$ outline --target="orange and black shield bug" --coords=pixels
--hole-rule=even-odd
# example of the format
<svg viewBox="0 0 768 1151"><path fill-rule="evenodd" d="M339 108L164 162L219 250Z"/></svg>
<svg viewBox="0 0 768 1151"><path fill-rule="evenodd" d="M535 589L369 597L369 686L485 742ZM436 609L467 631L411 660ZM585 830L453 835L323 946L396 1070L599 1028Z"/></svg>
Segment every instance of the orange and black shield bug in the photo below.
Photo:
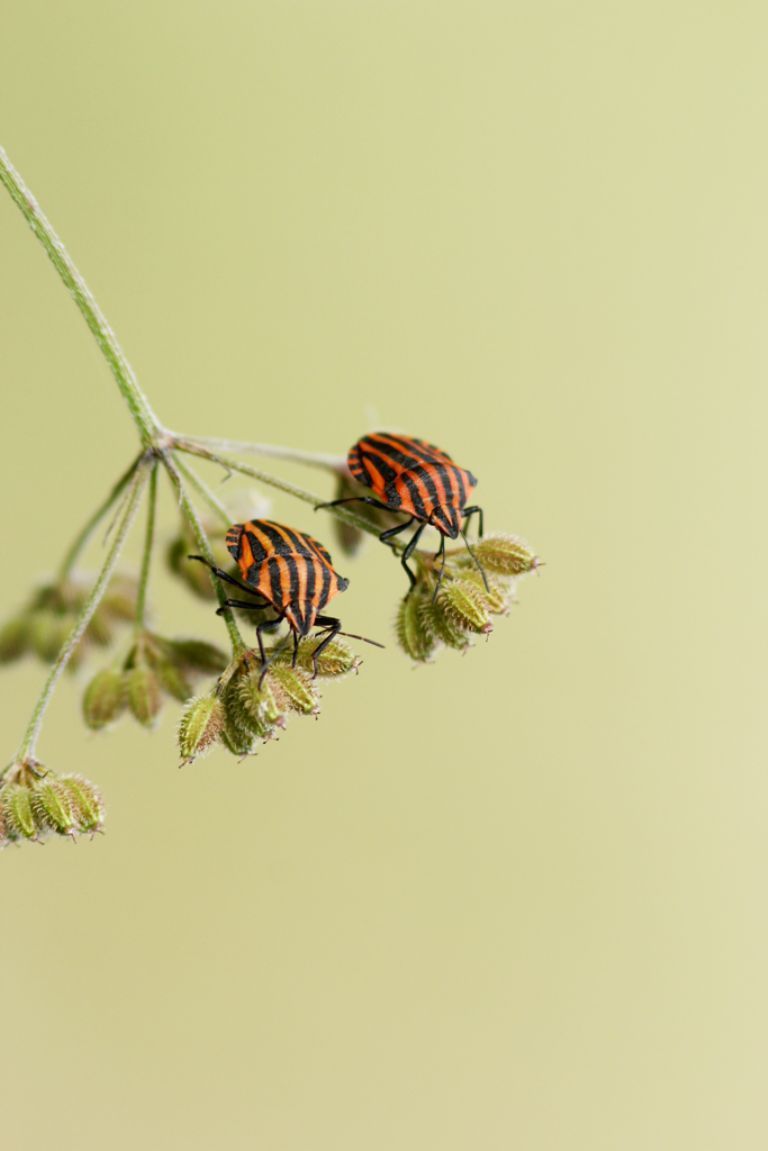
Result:
<svg viewBox="0 0 768 1151"><path fill-rule="evenodd" d="M466 538L466 531L472 515L478 515L479 536L483 536L483 512L479 506L466 504L477 483L473 474L457 465L445 451L421 439L389 432L378 432L362 437L348 452L347 465L352 476L373 491L374 497L350 497L319 506L333 506L358 500L380 509L402 513L409 517L406 521L381 533L379 538L386 542L416 523L416 529L404 550L401 560L413 588L416 581L408 562L425 528L432 525L441 535L439 554L443 560L438 580L438 588L445 565L445 540L462 536L469 552L487 584L485 574Z"/></svg>
<svg viewBox="0 0 768 1151"><path fill-rule="evenodd" d="M256 632L264 676L269 664L263 642L263 632L276 628L285 619L293 635L295 665L300 639L309 635L316 626L321 629L320 641L313 652L313 667L317 675L317 661L324 648L339 634L350 635L341 631L341 620L321 613L333 597L347 588L349 581L336 573L328 550L310 535L270 520L252 520L232 525L227 533L226 543L240 570L241 581L199 556L188 557L207 564L219 578L249 594L250 600L229 599L225 606L248 610L272 609L275 616L259 621ZM349 636L379 646L383 646L361 636Z"/></svg>

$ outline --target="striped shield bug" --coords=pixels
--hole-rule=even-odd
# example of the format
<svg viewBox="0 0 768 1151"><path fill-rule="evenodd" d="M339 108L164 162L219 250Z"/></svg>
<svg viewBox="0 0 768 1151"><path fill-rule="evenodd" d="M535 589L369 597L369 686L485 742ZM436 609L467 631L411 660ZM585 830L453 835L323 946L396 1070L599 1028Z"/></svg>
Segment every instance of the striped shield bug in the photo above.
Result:
<svg viewBox="0 0 768 1151"><path fill-rule="evenodd" d="M347 588L349 582L334 570L330 554L324 546L308 534L269 520L252 520L230 526L226 536L226 544L241 573L241 581L197 555L187 557L205 563L221 579L247 593L250 599L228 599L219 613L231 607L247 610L271 609L274 614L257 623L256 633L264 676L270 663L264 648L263 633L274 629L285 620L294 636L293 662L295 666L300 641L316 627L321 628L319 641L312 654L313 669L316 676L319 655L338 634L380 646L384 646L365 637L342 632L339 618L321 614L333 597Z"/></svg>
<svg viewBox="0 0 768 1151"><path fill-rule="evenodd" d="M336 500L319 506L328 507L360 501L378 509L402 513L408 517L404 522L381 532L379 538L385 543L417 523L416 529L403 551L401 562L413 588L416 578L408 562L425 528L432 525L440 534L440 545L436 558L443 557L435 592L435 596L442 580L446 559L445 538L455 539L461 535L469 553L487 585L485 573L467 540L466 531L472 515L478 515L479 537L483 536L483 510L477 505L466 506L477 481L472 473L458 466L446 452L423 439L387 432L376 432L363 437L348 451L347 464L352 477L371 489L374 497L360 496Z"/></svg>

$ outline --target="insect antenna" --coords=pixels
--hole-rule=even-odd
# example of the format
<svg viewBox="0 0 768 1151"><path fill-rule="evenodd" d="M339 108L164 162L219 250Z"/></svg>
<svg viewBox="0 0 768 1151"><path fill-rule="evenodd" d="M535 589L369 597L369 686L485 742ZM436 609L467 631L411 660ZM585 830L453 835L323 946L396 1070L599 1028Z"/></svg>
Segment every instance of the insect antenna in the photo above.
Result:
<svg viewBox="0 0 768 1151"><path fill-rule="evenodd" d="M462 529L461 534L468 552L474 564L477 568L481 575L486 591L490 590L486 574L482 565L478 559L473 549L469 543L466 535L466 531Z"/></svg>
<svg viewBox="0 0 768 1151"><path fill-rule="evenodd" d="M378 648L385 649L385 645L379 642L363 636L352 633L348 633L340 630L334 633L336 635L340 635L349 638L360 640Z"/></svg>

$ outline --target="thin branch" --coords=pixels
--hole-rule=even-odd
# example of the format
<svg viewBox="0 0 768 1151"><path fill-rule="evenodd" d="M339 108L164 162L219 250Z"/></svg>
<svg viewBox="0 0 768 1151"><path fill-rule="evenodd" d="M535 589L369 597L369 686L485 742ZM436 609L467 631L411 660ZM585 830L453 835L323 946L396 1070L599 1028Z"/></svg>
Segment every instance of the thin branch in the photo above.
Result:
<svg viewBox="0 0 768 1151"><path fill-rule="evenodd" d="M201 477L181 459L176 458L175 462L183 477L190 482L209 506L220 518L225 526L229 527L232 522L232 517L223 504Z"/></svg>
<svg viewBox="0 0 768 1151"><path fill-rule="evenodd" d="M157 498L157 474L158 462L156 458L152 463L149 481L147 512L147 519L143 553L137 592L136 615L136 626L137 632L143 630L146 620L147 593L155 533Z"/></svg>
<svg viewBox="0 0 768 1151"><path fill-rule="evenodd" d="M59 570L58 581L63 582L69 577L83 549L100 523L115 504L128 485L143 457L141 452L132 462L115 484L105 499L88 520L75 539L65 555Z"/></svg>
<svg viewBox="0 0 768 1151"><path fill-rule="evenodd" d="M188 494L177 464L169 452L164 452L161 458L176 491L180 507L192 530L201 553L210 564L215 564L215 559L203 524ZM232 610L226 606L227 594L220 579L211 571L212 581L221 610L221 616L227 628L235 657L245 651L247 646L243 639Z"/></svg>
<svg viewBox="0 0 768 1151"><path fill-rule="evenodd" d="M115 536L100 573L71 633L52 666L34 710L18 753L18 761L33 757L45 713L59 679L89 624L106 590L127 536L133 523L140 504L140 500L147 477L147 467L140 465L134 474L127 504Z"/></svg>

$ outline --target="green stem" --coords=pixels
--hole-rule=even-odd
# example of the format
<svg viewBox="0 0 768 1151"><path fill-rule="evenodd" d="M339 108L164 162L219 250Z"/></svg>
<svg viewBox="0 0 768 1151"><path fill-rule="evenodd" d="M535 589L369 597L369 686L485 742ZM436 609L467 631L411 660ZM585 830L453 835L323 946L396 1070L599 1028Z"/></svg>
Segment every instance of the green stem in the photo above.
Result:
<svg viewBox="0 0 768 1151"><path fill-rule="evenodd" d="M192 530L201 553L210 564L215 565L215 561L205 529L188 494L178 467L168 451L162 454L163 463L176 490L180 507ZM232 610L226 604L227 596L222 581L211 571L212 581L221 610L221 615L227 627L235 659L241 655L247 647L242 637Z"/></svg>
<svg viewBox="0 0 768 1151"><path fill-rule="evenodd" d="M110 367L120 391L127 404L145 446L149 446L161 432L160 426L114 333L65 247L20 175L13 166L4 150L0 146L0 179L48 255L65 286L72 296Z"/></svg>
<svg viewBox="0 0 768 1151"><path fill-rule="evenodd" d="M106 590L126 538L135 518L146 479L146 467L141 465L135 470L127 504L101 571L82 609L74 628L59 654L50 671L34 710L18 753L18 761L33 758L44 715L59 679L89 624Z"/></svg>
<svg viewBox="0 0 768 1151"><path fill-rule="evenodd" d="M144 629L146 620L146 613L147 593L155 533L157 498L157 472L158 462L156 458L152 463L149 481L147 512L147 519L143 554L137 592L136 617L136 629L139 633Z"/></svg>
<svg viewBox="0 0 768 1151"><path fill-rule="evenodd" d="M174 443L177 450L205 459L222 467L229 471L240 473L294 497L312 506L316 509L324 503L322 497L288 482L249 466L232 457L220 454L209 449L201 442L185 438L175 438ZM323 509L362 531L378 536L381 529L344 507L328 507Z"/></svg>
<svg viewBox="0 0 768 1151"><path fill-rule="evenodd" d="M189 481L207 503L214 513L218 515L227 528L232 524L232 516L206 483L198 476L196 472L181 460L177 458L175 462L183 477Z"/></svg>
<svg viewBox="0 0 768 1151"><path fill-rule="evenodd" d="M223 452L254 455L301 463L327 470L335 474L345 474L347 470L346 462L343 457L274 445L239 441L213 437L201 436L203 437L175 437L175 445L185 450L184 445L189 442L202 446L216 452Z"/></svg>
<svg viewBox="0 0 768 1151"><path fill-rule="evenodd" d="M111 509L130 482L143 456L142 452L130 465L123 475L117 481L106 498L89 519L73 542L66 554L59 569L58 581L63 582L69 577L82 551L96 528Z"/></svg>

